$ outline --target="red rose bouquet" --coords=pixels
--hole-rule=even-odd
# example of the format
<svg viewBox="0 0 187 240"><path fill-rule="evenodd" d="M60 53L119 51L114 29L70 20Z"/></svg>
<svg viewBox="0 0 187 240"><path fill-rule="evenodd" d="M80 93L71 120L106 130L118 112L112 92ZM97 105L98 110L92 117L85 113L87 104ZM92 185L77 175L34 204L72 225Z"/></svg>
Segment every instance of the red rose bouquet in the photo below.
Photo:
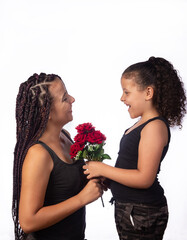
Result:
<svg viewBox="0 0 187 240"><path fill-rule="evenodd" d="M70 152L71 158L77 160L86 159L89 161L102 161L105 159L111 159L109 155L104 153L104 151L103 147L105 144L106 137L100 131L96 131L94 127L93 127L91 123L83 123L85 124L81 124L76 127L78 133L74 138L75 144L71 145ZM102 197L101 198L103 207L104 207L104 203Z"/></svg>
<svg viewBox="0 0 187 240"><path fill-rule="evenodd" d="M77 160L83 159L87 159L89 161L102 161L105 159L111 159L109 155L104 153L104 151L103 147L105 144L106 137L100 131L96 130L95 131L95 127L93 127L91 123L83 123L85 124L81 124L76 127L78 133L74 138L75 143L71 146L70 151L71 158Z"/></svg>

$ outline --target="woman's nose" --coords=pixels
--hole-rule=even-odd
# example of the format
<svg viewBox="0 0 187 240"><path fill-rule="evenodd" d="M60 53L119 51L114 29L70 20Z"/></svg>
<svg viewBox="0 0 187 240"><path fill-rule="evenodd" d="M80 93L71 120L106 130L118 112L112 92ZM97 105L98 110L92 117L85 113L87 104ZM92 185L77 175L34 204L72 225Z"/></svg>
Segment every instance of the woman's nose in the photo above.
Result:
<svg viewBox="0 0 187 240"><path fill-rule="evenodd" d="M75 98L71 96L70 101L71 103L75 102Z"/></svg>

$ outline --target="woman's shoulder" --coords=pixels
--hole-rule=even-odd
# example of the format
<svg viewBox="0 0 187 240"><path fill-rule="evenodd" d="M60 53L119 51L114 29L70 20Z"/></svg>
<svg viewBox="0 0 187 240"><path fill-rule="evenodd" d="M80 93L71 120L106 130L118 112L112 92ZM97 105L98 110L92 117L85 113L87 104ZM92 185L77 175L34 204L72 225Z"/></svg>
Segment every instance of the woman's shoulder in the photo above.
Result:
<svg viewBox="0 0 187 240"><path fill-rule="evenodd" d="M34 154L41 153L39 154L43 155L47 154L47 152L43 146L41 145L39 141L37 142L36 142L28 149L28 153L30 154Z"/></svg>
<svg viewBox="0 0 187 240"><path fill-rule="evenodd" d="M40 144L38 143L40 142L37 142L29 148L25 158L26 163L27 162L32 162L33 164L35 163L40 164L38 163L44 164L46 164L53 161L49 161L51 160L51 157L47 150ZM30 161L31 160L33 161Z"/></svg>

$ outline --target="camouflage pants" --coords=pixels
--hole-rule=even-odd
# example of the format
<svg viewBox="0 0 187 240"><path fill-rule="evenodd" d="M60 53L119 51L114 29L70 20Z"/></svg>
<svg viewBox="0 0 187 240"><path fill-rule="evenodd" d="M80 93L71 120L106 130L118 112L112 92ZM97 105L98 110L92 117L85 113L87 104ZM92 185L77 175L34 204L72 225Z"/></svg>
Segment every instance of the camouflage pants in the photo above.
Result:
<svg viewBox="0 0 187 240"><path fill-rule="evenodd" d="M164 232L166 228L168 219L168 210L167 206L159 207L155 206L151 206L140 204L123 203L116 201L115 204L115 216L116 226L120 240L162 240L163 238Z"/></svg>

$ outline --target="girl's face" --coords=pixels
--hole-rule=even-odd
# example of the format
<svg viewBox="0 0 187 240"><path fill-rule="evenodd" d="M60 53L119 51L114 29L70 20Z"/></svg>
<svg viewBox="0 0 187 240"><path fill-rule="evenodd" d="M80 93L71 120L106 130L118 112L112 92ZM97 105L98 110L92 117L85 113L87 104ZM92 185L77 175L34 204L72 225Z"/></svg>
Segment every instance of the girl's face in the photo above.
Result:
<svg viewBox="0 0 187 240"><path fill-rule="evenodd" d="M143 115L146 109L146 90L140 90L139 84L138 86L133 79L128 79L124 77L122 77L121 80L121 84L123 92L122 96L121 97L121 101L128 107L128 111L129 113L131 118L135 118L139 117Z"/></svg>
<svg viewBox="0 0 187 240"><path fill-rule="evenodd" d="M72 103L76 100L71 96L69 95L66 89L64 84L61 80L57 78L55 81L53 81L49 89L52 97L53 97L50 114L50 120L54 122L56 124L64 125L73 119L72 112Z"/></svg>

